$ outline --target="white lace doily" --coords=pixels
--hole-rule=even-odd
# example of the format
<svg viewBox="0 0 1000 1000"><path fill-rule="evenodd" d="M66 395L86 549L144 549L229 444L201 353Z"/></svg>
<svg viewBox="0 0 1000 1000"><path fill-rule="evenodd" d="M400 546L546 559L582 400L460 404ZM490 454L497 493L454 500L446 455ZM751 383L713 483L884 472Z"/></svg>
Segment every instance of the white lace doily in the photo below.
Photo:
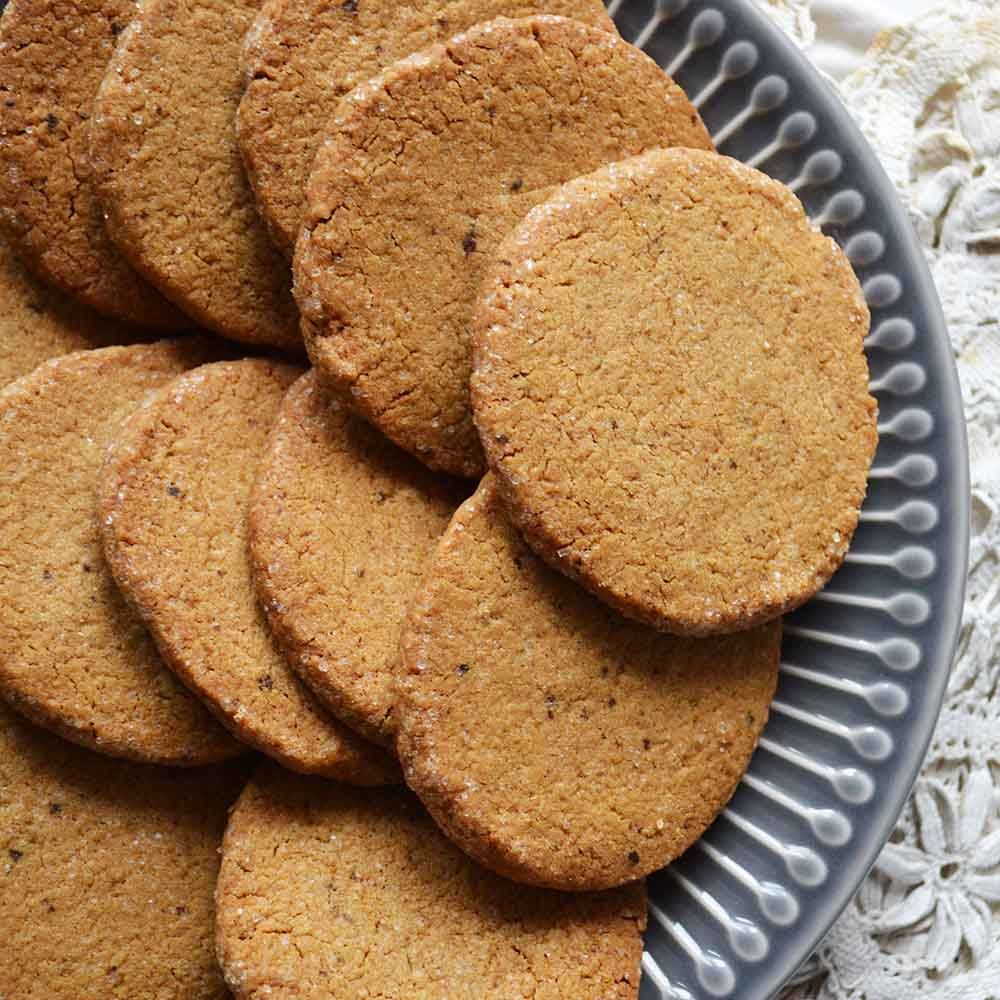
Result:
<svg viewBox="0 0 1000 1000"><path fill-rule="evenodd" d="M892 837L858 894L783 998L795 1000L1000 1000L1000 4L995 0L961 0L884 31L840 85L844 99L883 162L904 201L925 249L945 311L962 385L970 441L973 517L969 586L960 645L943 710L924 768ZM761 3L835 77L857 60L851 43L882 27L906 2L887 4L773 0Z"/></svg>

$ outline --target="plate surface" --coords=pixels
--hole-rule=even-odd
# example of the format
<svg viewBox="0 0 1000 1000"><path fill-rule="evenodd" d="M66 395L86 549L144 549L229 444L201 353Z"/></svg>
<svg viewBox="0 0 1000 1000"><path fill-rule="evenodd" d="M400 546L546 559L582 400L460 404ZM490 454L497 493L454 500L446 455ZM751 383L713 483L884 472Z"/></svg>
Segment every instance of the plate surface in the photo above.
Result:
<svg viewBox="0 0 1000 1000"><path fill-rule="evenodd" d="M612 0L609 7L623 36L643 48L673 75L698 107L720 151L752 164L794 188L814 222L839 242L855 267L873 315L867 345L872 392L878 398L880 441L859 526L845 564L822 594L786 620L780 686L762 742L735 797L702 840L675 864L652 877L641 1000L730 997L753 1000L769 997L793 974L851 898L890 833L922 761L938 714L957 640L966 575L969 514L968 465L961 397L945 325L928 270L892 185L836 94L766 16L745 0Z"/></svg>

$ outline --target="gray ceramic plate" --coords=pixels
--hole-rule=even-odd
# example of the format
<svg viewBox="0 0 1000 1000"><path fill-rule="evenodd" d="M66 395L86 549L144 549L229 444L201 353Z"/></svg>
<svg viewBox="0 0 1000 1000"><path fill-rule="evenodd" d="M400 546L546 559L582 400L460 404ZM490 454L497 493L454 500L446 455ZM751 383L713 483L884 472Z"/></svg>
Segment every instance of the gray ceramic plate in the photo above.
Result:
<svg viewBox="0 0 1000 1000"><path fill-rule="evenodd" d="M685 857L650 880L650 921L643 964L642 1000L730 997L753 1000L769 997L793 974L851 898L893 827L924 756L941 703L959 628L967 562L969 489L965 432L959 390L944 322L927 267L896 194L874 155L833 91L775 26L746 0L615 0L609 5L622 35L646 50L677 79L697 105L720 151L758 167L796 189L812 219L843 246L863 285L873 316L867 345L873 392L879 400L880 442L859 527L845 565L821 595L787 620L780 687L764 737L739 790L712 828Z"/></svg>

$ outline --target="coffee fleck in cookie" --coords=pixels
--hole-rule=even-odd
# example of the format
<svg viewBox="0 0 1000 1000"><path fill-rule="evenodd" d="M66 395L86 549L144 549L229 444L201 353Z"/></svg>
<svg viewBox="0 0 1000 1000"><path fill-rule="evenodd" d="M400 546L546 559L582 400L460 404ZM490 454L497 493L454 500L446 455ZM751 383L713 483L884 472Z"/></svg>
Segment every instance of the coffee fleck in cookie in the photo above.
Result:
<svg viewBox="0 0 1000 1000"><path fill-rule="evenodd" d="M439 833L416 800L402 789L364 791L284 773L269 764L262 767L239 800L226 831L217 895L217 939L219 959L227 982L239 1000L268 996L278 1000L360 1000L372 997L446 997L450 1000L508 1000L520 996L544 1000L636 1000L646 912L645 890L641 882L607 893L567 894L517 886L480 869Z"/></svg>
<svg viewBox="0 0 1000 1000"><path fill-rule="evenodd" d="M230 806L245 781L246 764L237 762L191 771L136 765L98 756L32 727L0 704L0 875L4 904L0 909L0 994L12 1000L79 1000L83 998L223 1000L229 996L213 956L213 892L219 867L218 848Z"/></svg>
<svg viewBox="0 0 1000 1000"><path fill-rule="evenodd" d="M655 871L682 853L700 836L735 790L763 729L776 685L781 633L780 620L735 636L692 639L667 636L626 620L537 559L505 518L493 478L487 475L476 494L459 509L432 560L402 636L403 675L397 700L398 750L407 780L451 839L488 868L516 881L568 890L608 888Z"/></svg>
<svg viewBox="0 0 1000 1000"><path fill-rule="evenodd" d="M316 149L341 97L397 60L473 26L501 15L516 18L541 12L572 17L610 31L614 28L601 0L441 0L431 3L400 3L396 0L365 0L361 3L339 3L328 0L267 0L246 37L242 61L247 84L238 113L238 141L247 173L255 192L258 208L279 248L290 258L303 217L305 188Z"/></svg>
<svg viewBox="0 0 1000 1000"><path fill-rule="evenodd" d="M858 282L838 245L812 228L798 199L783 185L734 160L693 150L654 151L571 182L526 217L500 249L474 325L475 367L472 391L477 427L511 515L538 553L625 614L672 633L704 634L745 629L798 606L820 589L841 563L855 529L877 440L875 400L868 394L868 371L862 345L870 317Z"/></svg>
<svg viewBox="0 0 1000 1000"><path fill-rule="evenodd" d="M249 513L250 549L257 590L272 629L292 666L330 710L365 737L391 748L395 740L392 714L400 625L427 561L457 505L468 494L458 482L436 477L367 424L350 414L339 400L321 389L313 369L292 386L284 401L260 467Z"/></svg>
<svg viewBox="0 0 1000 1000"><path fill-rule="evenodd" d="M52 360L0 391L0 574L4 583L0 606L0 694L31 719L67 738L111 755L162 764L197 765L233 756L242 749L163 665L143 625L121 598L102 555L94 497L105 446L122 420L150 391L211 356L205 344L193 337L177 341L76 353Z"/></svg>
<svg viewBox="0 0 1000 1000"><path fill-rule="evenodd" d="M31 270L105 315L152 328L171 331L188 325L187 318L140 278L108 237L94 192L86 154L86 131L93 100L117 36L136 12L134 0L12 0L3 12L0 29L0 227Z"/></svg>
<svg viewBox="0 0 1000 1000"><path fill-rule="evenodd" d="M288 265L272 245L255 211L252 191L244 176L235 137L234 118L242 90L239 66L240 43L260 4L256 0L149 0L119 42L96 99L89 146L97 192L105 209L109 232L136 268L199 324L238 341L302 350Z"/></svg>
<svg viewBox="0 0 1000 1000"><path fill-rule="evenodd" d="M260 359L205 365L178 379L151 398L128 420L108 451L97 497L105 552L114 577L150 629L166 662L239 738L291 768L367 785L396 780L396 765L385 752L370 745L324 713L310 693L293 674L273 640L254 595L247 550L246 516L254 476L284 393L301 372L298 368Z"/></svg>
<svg viewBox="0 0 1000 1000"><path fill-rule="evenodd" d="M309 186L308 207L295 260L296 289L308 352L325 379L343 391L358 412L433 468L470 477L482 473L483 458L469 409L468 384L471 362L468 329L481 275L500 241L552 186L613 160L660 145L710 146L710 140L696 112L678 87L649 58L614 34L566 18L538 16L519 20L497 19L399 62L345 97L317 155Z"/></svg>
<svg viewBox="0 0 1000 1000"><path fill-rule="evenodd" d="M0 237L0 388L17 378L30 372L45 360L79 350L134 342L150 338L150 331L107 319L81 305L66 294L37 280L24 267L4 240Z"/></svg>

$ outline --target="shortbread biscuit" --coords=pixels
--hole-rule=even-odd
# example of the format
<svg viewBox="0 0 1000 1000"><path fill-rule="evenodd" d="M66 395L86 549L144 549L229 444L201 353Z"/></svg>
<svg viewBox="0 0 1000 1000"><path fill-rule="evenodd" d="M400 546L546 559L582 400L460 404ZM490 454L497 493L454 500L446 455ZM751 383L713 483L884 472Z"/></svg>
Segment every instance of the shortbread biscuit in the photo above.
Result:
<svg viewBox="0 0 1000 1000"><path fill-rule="evenodd" d="M345 97L318 153L309 186L308 208L295 258L295 282L308 352L325 379L342 391L359 413L434 469L475 477L483 471L483 456L473 425L468 395L471 352L467 333L481 276L502 238L555 185L614 160L660 145L711 146L706 130L688 99L651 59L614 34L564 18L539 16L517 20L497 19L401 61Z"/></svg>
<svg viewBox="0 0 1000 1000"><path fill-rule="evenodd" d="M268 996L274 1000L367 1000L371 998L447 998L451 1000L568 1000L636 1000L647 902L641 882L607 893L573 895L520 887L480 869L440 834L414 797L401 789L364 791L293 775L265 764L241 796L226 831L217 895L218 954L227 982L238 1000Z"/></svg>
<svg viewBox="0 0 1000 1000"><path fill-rule="evenodd" d="M457 506L467 494L463 482L437 477L358 418L321 387L312 369L288 390L260 466L249 513L250 547L256 587L270 624L294 669L331 711L367 738L390 747L395 743L392 710L401 624L426 562Z"/></svg>
<svg viewBox="0 0 1000 1000"><path fill-rule="evenodd" d="M105 446L124 418L151 391L212 356L204 341L187 338L175 341L74 353L48 362L0 391L0 574L4 583L0 606L0 694L31 719L67 738L111 755L163 764L202 764L232 756L242 749L163 665L144 626L120 596L102 555L94 497Z"/></svg>
<svg viewBox="0 0 1000 1000"><path fill-rule="evenodd" d="M159 330L178 330L189 324L187 318L136 273L108 237L93 187L86 151L87 129L94 98L116 39L137 11L135 0L11 0L0 19L0 229L33 272L105 315Z"/></svg>
<svg viewBox="0 0 1000 1000"><path fill-rule="evenodd" d="M610 31L615 29L601 0L436 0L432 2L400 2L396 0L366 0L362 3L338 3L327 0L266 0L246 38L242 57L246 88L239 107L237 136L246 170L255 192L258 209L279 249L290 259L303 217L306 184L320 139L342 96L401 58L497 16L522 17L541 12L571 17Z"/></svg>
<svg viewBox="0 0 1000 1000"><path fill-rule="evenodd" d="M780 620L734 636L692 639L667 636L623 618L537 559L506 519L491 476L455 516L427 570L427 577L402 633L403 676L397 701L398 751L406 779L450 838L478 861L505 877L530 884L570 890L599 889L618 885L661 868L697 840L735 790L764 727L777 679L781 629Z"/></svg>
<svg viewBox="0 0 1000 1000"><path fill-rule="evenodd" d="M302 371L295 367L261 359L205 365L176 380L150 399L128 420L109 448L99 487L98 502L105 553L116 580L149 627L167 663L237 737L293 769L366 785L396 780L396 768L391 759L327 715L291 671L270 634L254 594L248 558L246 518L254 476L283 395Z"/></svg>
<svg viewBox="0 0 1000 1000"><path fill-rule="evenodd" d="M842 561L855 529L877 440L875 400L870 396L863 344L870 320L861 287L840 247L812 227L798 199L785 186L734 160L693 150L656 151L571 182L526 217L501 247L474 325L475 369L472 394L477 425L510 514L539 555L630 617L677 634L724 633L750 627L800 605L824 585Z"/></svg>
<svg viewBox="0 0 1000 1000"><path fill-rule="evenodd" d="M252 191L243 173L235 136L235 116L242 90L238 58L242 40L259 7L259 0L145 0L134 23L121 37L95 101L89 148L97 192L106 213L109 232L136 268L198 323L232 340L302 351L287 262L274 248L255 210Z"/></svg>
<svg viewBox="0 0 1000 1000"><path fill-rule="evenodd" d="M187 771L113 761L74 746L33 727L0 704L0 883L4 888L0 914L0 994L10 1000L98 1000L225 1000L229 996L213 956L213 892L219 867L218 848L230 806L243 786L246 764L239 762Z"/></svg>

